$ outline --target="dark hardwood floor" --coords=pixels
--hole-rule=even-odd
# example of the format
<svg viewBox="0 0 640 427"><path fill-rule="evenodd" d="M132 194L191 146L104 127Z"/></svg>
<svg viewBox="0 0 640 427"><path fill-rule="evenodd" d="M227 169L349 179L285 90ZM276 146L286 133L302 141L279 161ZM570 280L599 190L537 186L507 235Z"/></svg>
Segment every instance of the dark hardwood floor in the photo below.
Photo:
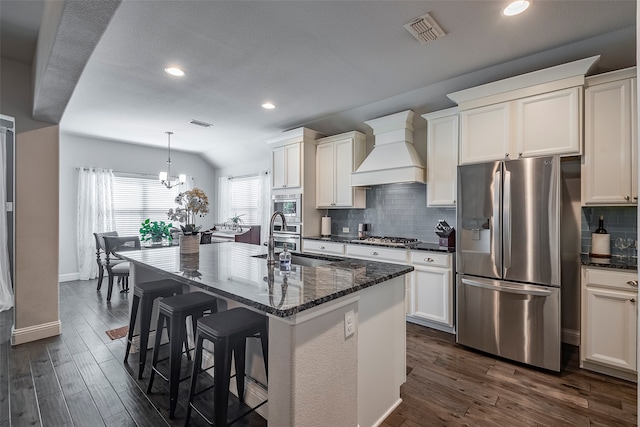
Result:
<svg viewBox="0 0 640 427"><path fill-rule="evenodd" d="M106 304L104 293L95 292L95 280L60 284L60 306L63 331L61 336L13 347L9 344L13 311L0 313L0 427L17 426L182 426L184 421L187 382L182 382L176 419L168 419L168 394L166 383L158 378L150 395L145 393L149 373L147 368L144 380L138 381L132 370L137 364L137 354L131 354L128 365L123 364L124 339L112 341L104 332L128 323L128 301L124 295L115 293L111 304ZM408 323L407 330L407 381L401 389L402 403L382 425L388 427L472 425L477 426L631 426L637 423L636 384L631 383L583 370L578 367L578 349L570 346L564 348L564 369L559 375L501 360L458 346L451 335ZM233 425L248 426L264 426L267 422L255 414ZM192 415L192 426L205 425L196 415ZM239 402L231 401L231 410L241 410ZM184 358L185 373L191 367Z"/></svg>

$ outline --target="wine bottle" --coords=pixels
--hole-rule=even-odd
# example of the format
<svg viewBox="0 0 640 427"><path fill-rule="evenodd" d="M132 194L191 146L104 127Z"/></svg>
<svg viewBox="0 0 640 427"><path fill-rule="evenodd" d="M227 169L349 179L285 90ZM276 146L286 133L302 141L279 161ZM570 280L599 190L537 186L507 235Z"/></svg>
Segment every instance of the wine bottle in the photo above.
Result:
<svg viewBox="0 0 640 427"><path fill-rule="evenodd" d="M592 242L590 254L591 257L602 258L610 258L610 236L604 227L604 220L603 216L599 216L599 226L592 235Z"/></svg>
<svg viewBox="0 0 640 427"><path fill-rule="evenodd" d="M595 232L597 234L608 234L608 233L604 227L604 219L602 215L599 218L599 225Z"/></svg>

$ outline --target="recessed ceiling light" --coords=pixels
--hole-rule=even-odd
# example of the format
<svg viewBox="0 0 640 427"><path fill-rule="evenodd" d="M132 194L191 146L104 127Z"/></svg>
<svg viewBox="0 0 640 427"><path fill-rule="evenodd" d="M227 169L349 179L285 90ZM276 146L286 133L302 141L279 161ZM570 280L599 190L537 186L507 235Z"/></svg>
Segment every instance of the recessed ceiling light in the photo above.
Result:
<svg viewBox="0 0 640 427"><path fill-rule="evenodd" d="M511 2L503 11L504 16L512 16L517 15L525 11L530 5L532 1L524 0L518 0Z"/></svg>
<svg viewBox="0 0 640 427"><path fill-rule="evenodd" d="M262 107L265 109L275 109L276 106L272 103L268 102L264 103L263 102Z"/></svg>
<svg viewBox="0 0 640 427"><path fill-rule="evenodd" d="M182 69L174 67L168 67L163 70L168 74L175 76L180 76L178 77L184 76L185 73L184 72Z"/></svg>

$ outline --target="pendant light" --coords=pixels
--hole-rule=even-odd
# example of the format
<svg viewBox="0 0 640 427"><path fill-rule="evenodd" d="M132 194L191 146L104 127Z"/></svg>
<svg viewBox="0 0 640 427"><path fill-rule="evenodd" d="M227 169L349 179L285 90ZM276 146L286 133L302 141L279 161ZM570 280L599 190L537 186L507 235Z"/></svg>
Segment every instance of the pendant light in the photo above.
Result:
<svg viewBox="0 0 640 427"><path fill-rule="evenodd" d="M160 182L167 188L170 189L176 186L184 184L186 181L186 174L180 174L177 179L177 181L172 181L171 173L170 169L171 163L171 153L170 142L171 136L173 132L168 131L164 133L166 133L168 137L168 150L167 171L160 172L159 177Z"/></svg>

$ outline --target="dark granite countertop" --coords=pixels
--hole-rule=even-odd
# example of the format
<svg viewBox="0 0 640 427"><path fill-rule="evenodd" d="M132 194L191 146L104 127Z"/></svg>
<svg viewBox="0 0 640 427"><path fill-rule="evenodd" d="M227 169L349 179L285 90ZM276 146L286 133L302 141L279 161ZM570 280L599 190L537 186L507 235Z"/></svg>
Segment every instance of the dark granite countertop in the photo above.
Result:
<svg viewBox="0 0 640 427"><path fill-rule="evenodd" d="M449 253L455 253L455 248L440 247L437 243L421 242L400 246L393 244L387 244L383 243L375 244L360 242L356 237L342 236L337 236L321 237L313 236L311 237L303 237L303 239L323 241L350 244L357 244L370 246L389 247L389 248L402 249L425 251Z"/></svg>
<svg viewBox="0 0 640 427"><path fill-rule="evenodd" d="M286 274L277 268L269 270L264 258L254 257L266 253L266 248L262 246L231 242L212 245L200 245L199 254L181 255L178 247L159 248L152 250L129 251L118 253L121 257L139 265L185 283L202 288L211 292L283 318L321 304L413 271L412 266L338 257L311 256L312 258L330 261L330 263L315 267L292 265L292 271Z"/></svg>
<svg viewBox="0 0 640 427"><path fill-rule="evenodd" d="M637 258L625 259L619 257L603 258L597 258L591 257L587 254L581 254L581 264L586 266L590 266L608 268L614 269L635 270L637 271Z"/></svg>

